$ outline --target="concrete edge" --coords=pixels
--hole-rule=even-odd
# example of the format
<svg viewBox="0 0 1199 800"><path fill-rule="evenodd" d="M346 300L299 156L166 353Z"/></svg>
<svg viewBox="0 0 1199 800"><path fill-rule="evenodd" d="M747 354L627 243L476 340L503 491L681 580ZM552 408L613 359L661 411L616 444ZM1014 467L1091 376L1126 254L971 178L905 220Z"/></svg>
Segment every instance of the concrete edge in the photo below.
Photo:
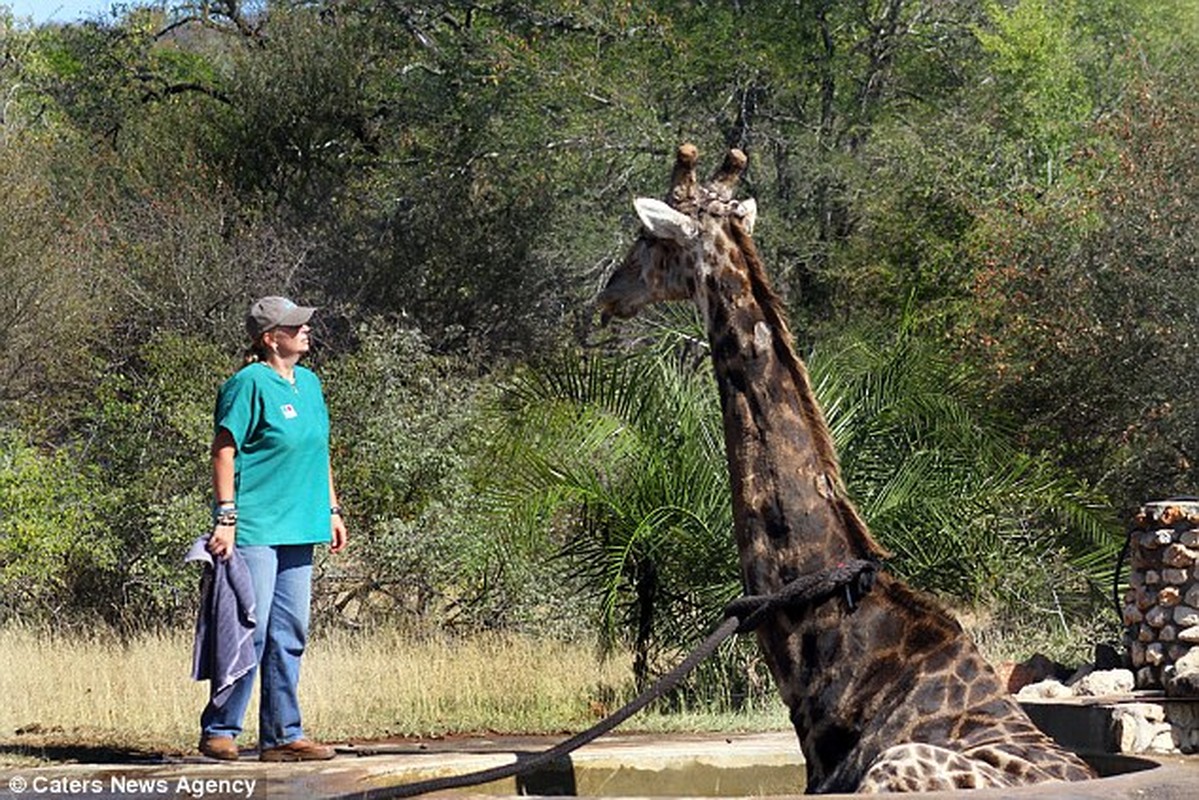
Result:
<svg viewBox="0 0 1199 800"><path fill-rule="evenodd" d="M477 739L409 746L409 751L357 756L354 746L343 746L333 761L304 764L265 764L249 759L224 764L197 757L151 765L76 765L0 771L0 798L88 797L93 798L188 797L177 789L178 781L225 781L231 791L205 791L203 798L319 798L405 783L436 775L460 774L512 762L519 755L540 753L557 742L548 738L524 737L515 740ZM687 769L703 768L721 771L722 780L741 770L759 779L764 772L783 777L787 783L754 789L735 788L735 782L726 781L727 791L704 796L798 798L788 775L802 775L802 759L792 731L749 734L711 735L610 735L575 752L570 758L577 775L585 770L610 775L640 771L649 776L649 790L615 792L611 776L594 785L576 777L577 797L690 797L696 782L688 777ZM1147 768L1077 784L1053 783L1015 789L973 790L970 798L1060 798L1064 800L1142 800L1147 797L1164 800L1189 800L1199 792L1199 758L1157 756L1132 759ZM101 791L13 792L9 782L15 775L28 782L36 778L100 782ZM521 786L465 789L438 795L459 797L544 796L535 783ZM113 780L119 776L128 781L165 781L166 790L146 795L114 790ZM233 781L255 781L256 790L250 795L232 789ZM960 792L937 792L912 795L933 800L963 796ZM670 772L685 776L682 784L669 783Z"/></svg>

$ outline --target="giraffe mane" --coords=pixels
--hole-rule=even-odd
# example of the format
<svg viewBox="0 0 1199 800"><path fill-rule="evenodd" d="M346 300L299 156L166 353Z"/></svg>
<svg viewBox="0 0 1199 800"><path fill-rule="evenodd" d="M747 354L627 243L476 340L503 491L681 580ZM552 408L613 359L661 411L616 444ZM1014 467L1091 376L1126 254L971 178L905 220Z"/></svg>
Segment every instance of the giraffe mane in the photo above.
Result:
<svg viewBox="0 0 1199 800"><path fill-rule="evenodd" d="M734 243L744 256L753 295L764 315L768 325L775 330L774 349L777 356L792 376L798 391L801 412L807 421L822 470L832 483L836 496L834 501L847 532L862 549L865 555L882 558L891 555L874 538L847 495L841 478L839 462L828 425L820 406L816 402L807 368L795 351L783 302L770 282L752 239L739 219L730 218L730 229Z"/></svg>

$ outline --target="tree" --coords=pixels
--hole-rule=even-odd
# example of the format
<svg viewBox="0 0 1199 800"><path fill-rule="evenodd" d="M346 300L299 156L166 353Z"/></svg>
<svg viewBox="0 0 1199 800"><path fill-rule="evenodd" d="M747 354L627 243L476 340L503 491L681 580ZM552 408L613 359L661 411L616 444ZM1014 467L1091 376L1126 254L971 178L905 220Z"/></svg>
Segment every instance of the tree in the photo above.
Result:
<svg viewBox="0 0 1199 800"><path fill-rule="evenodd" d="M404 320L374 318L357 327L355 352L330 362L321 371L333 422L333 456L341 501L349 513L354 546L344 557L321 562L321 594L315 602L324 623L365 625L382 620L420 631L501 627L521 623L513 598L526 589L514 578L521 566L504 562L494 526L476 500L473 465L478 408L490 390L465 360L435 353L427 337Z"/></svg>
<svg viewBox="0 0 1199 800"><path fill-rule="evenodd" d="M670 0L462 3L458 1L171 2L95 22L26 28L0 23L0 425L33 448L98 469L171 542L204 503L180 482L158 506L147 482L170 478L145 464L203 465L196 438L181 437L152 395L170 391L166 353L195 371L177 379L203 393L214 363L230 366L241 344L241 315L251 296L280 292L323 306L318 365L360 396L408 410L440 409L445 425L390 427L339 396L349 430L344 445L371 465L354 478L370 520L371 569L395 568L385 542L458 548L482 529L460 585L442 573L425 593L488 625L538 617L539 554L475 517L475 483L465 483L490 435L469 409L443 408L441 396L392 383L383 365L432 374L468 395L595 340L590 298L633 225L628 196L656 192L660 159L688 138L710 153L737 144L750 151L748 185L763 209L759 246L791 303L802 349L818 344L813 368L848 330L904 330L909 351L946 350L997 406L1017 410L1012 434L1025 452L1050 454L1110 493L1119 508L1194 484L1188 378L1193 161L1184 132L1193 126L1195 0L793 2L681 3ZM892 498L882 466L911 461L909 478L940 469L918 440L876 432L876 447L857 456L866 483ZM917 573L941 559L897 521L897 549ZM639 498L592 522L615 528L660 506ZM634 525L624 529L641 576L659 552ZM645 475L629 474L623 492L671 491L647 459ZM419 474L396 469L372 440L418 453ZM847 364L836 369L838 392L880 391ZM1012 556L1019 534L996 521L985 540ZM976 515L1033 520L1044 507L985 513L959 481ZM116 587L160 557L148 547L129 570L105 573ZM859 356L884 372L891 346L873 345ZM932 440L948 429L890 410ZM981 598L993 590L981 576L956 575ZM165 561L140 587L172 585ZM887 501L876 525L913 512ZM670 517L681 538L708 535ZM159 609L160 593L128 595ZM577 528L563 515L554 542ZM465 365L451 380L442 357ZM670 432L641 421L646 437ZM601 359L585 370L616 369Z"/></svg>
<svg viewBox="0 0 1199 800"><path fill-rule="evenodd" d="M998 400L1025 415L1030 442L1058 453L1076 469L1108 487L1126 514L1142 501L1178 492L1190 493L1197 477L1190 443L1199 431L1190 354L1196 347L1195 228L1199 166L1185 131L1197 124L1197 108L1191 97L1197 76L1192 68L1187 74L1149 80L1096 128L1106 144L1076 153L1070 179L1043 195L996 206L987 214L978 239L981 266L976 283L975 321L963 334L993 373Z"/></svg>
<svg viewBox="0 0 1199 800"><path fill-rule="evenodd" d="M59 143L29 137L22 148L0 147L0 404L8 405L20 401L36 406L55 396L61 404L82 383L86 384L96 365L87 350L109 318L100 296L98 282L85 255L90 251L92 234L72 213L78 209L45 174L53 168Z"/></svg>

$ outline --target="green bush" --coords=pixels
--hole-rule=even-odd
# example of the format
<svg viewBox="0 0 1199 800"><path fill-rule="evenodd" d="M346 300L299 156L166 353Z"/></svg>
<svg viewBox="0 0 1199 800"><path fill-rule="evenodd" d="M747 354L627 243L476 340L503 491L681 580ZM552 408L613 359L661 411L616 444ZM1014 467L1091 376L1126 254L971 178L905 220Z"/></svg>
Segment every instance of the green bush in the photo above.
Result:
<svg viewBox="0 0 1199 800"><path fill-rule="evenodd" d="M116 509L108 502L99 470L85 464L78 453L65 448L55 451L38 450L14 430L0 430L0 623L20 618L23 622L56 624L76 621L103 600L95 593L104 586L103 576L114 568L121 558L118 540L111 535L106 522Z"/></svg>
<svg viewBox="0 0 1199 800"><path fill-rule="evenodd" d="M195 572L182 564L182 557L193 538L206 530L209 518L208 444L211 439L211 410L219 380L229 372L229 357L196 338L170 332L154 336L122 370L102 376L92 397L75 410L77 431L54 450L33 448L16 430L6 431L0 473L0 525L5 533L0 542L5 616L64 625L93 624L98 620L124 631L169 626L188 618L194 608Z"/></svg>
<svg viewBox="0 0 1199 800"><path fill-rule="evenodd" d="M435 354L426 336L402 322L374 319L359 326L355 351L326 365L321 371L331 415L334 466L340 500L347 511L351 545L346 555L321 560L317 617L326 622L355 625L377 617L416 627L500 625L511 610L516 582L500 553L497 532L475 500L473 451L478 403L489 387L462 359Z"/></svg>

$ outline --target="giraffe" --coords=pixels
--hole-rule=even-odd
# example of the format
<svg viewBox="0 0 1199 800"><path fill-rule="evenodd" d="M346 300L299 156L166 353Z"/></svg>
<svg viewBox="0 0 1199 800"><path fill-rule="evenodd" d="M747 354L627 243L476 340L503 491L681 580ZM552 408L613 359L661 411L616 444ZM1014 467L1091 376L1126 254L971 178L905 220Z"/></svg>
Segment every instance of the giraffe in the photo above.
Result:
<svg viewBox="0 0 1199 800"><path fill-rule="evenodd" d="M805 365L795 352L780 301L769 282L751 237L757 213L756 201L732 198L747 157L733 149L708 184L696 181L697 149L686 143L678 149L667 202L640 197L634 204L643 229L597 299L603 320L633 317L646 304L675 300L695 301L704 319L721 403L741 578L748 594L772 594L795 579L838 563L886 557L844 492L830 432L812 391ZM806 607L773 612L756 634L797 734L807 765L808 793L918 791L1010 786L1096 777L1083 760L1056 745L1030 721L954 618L939 603L879 571L870 590L857 595L842 593Z"/></svg>

